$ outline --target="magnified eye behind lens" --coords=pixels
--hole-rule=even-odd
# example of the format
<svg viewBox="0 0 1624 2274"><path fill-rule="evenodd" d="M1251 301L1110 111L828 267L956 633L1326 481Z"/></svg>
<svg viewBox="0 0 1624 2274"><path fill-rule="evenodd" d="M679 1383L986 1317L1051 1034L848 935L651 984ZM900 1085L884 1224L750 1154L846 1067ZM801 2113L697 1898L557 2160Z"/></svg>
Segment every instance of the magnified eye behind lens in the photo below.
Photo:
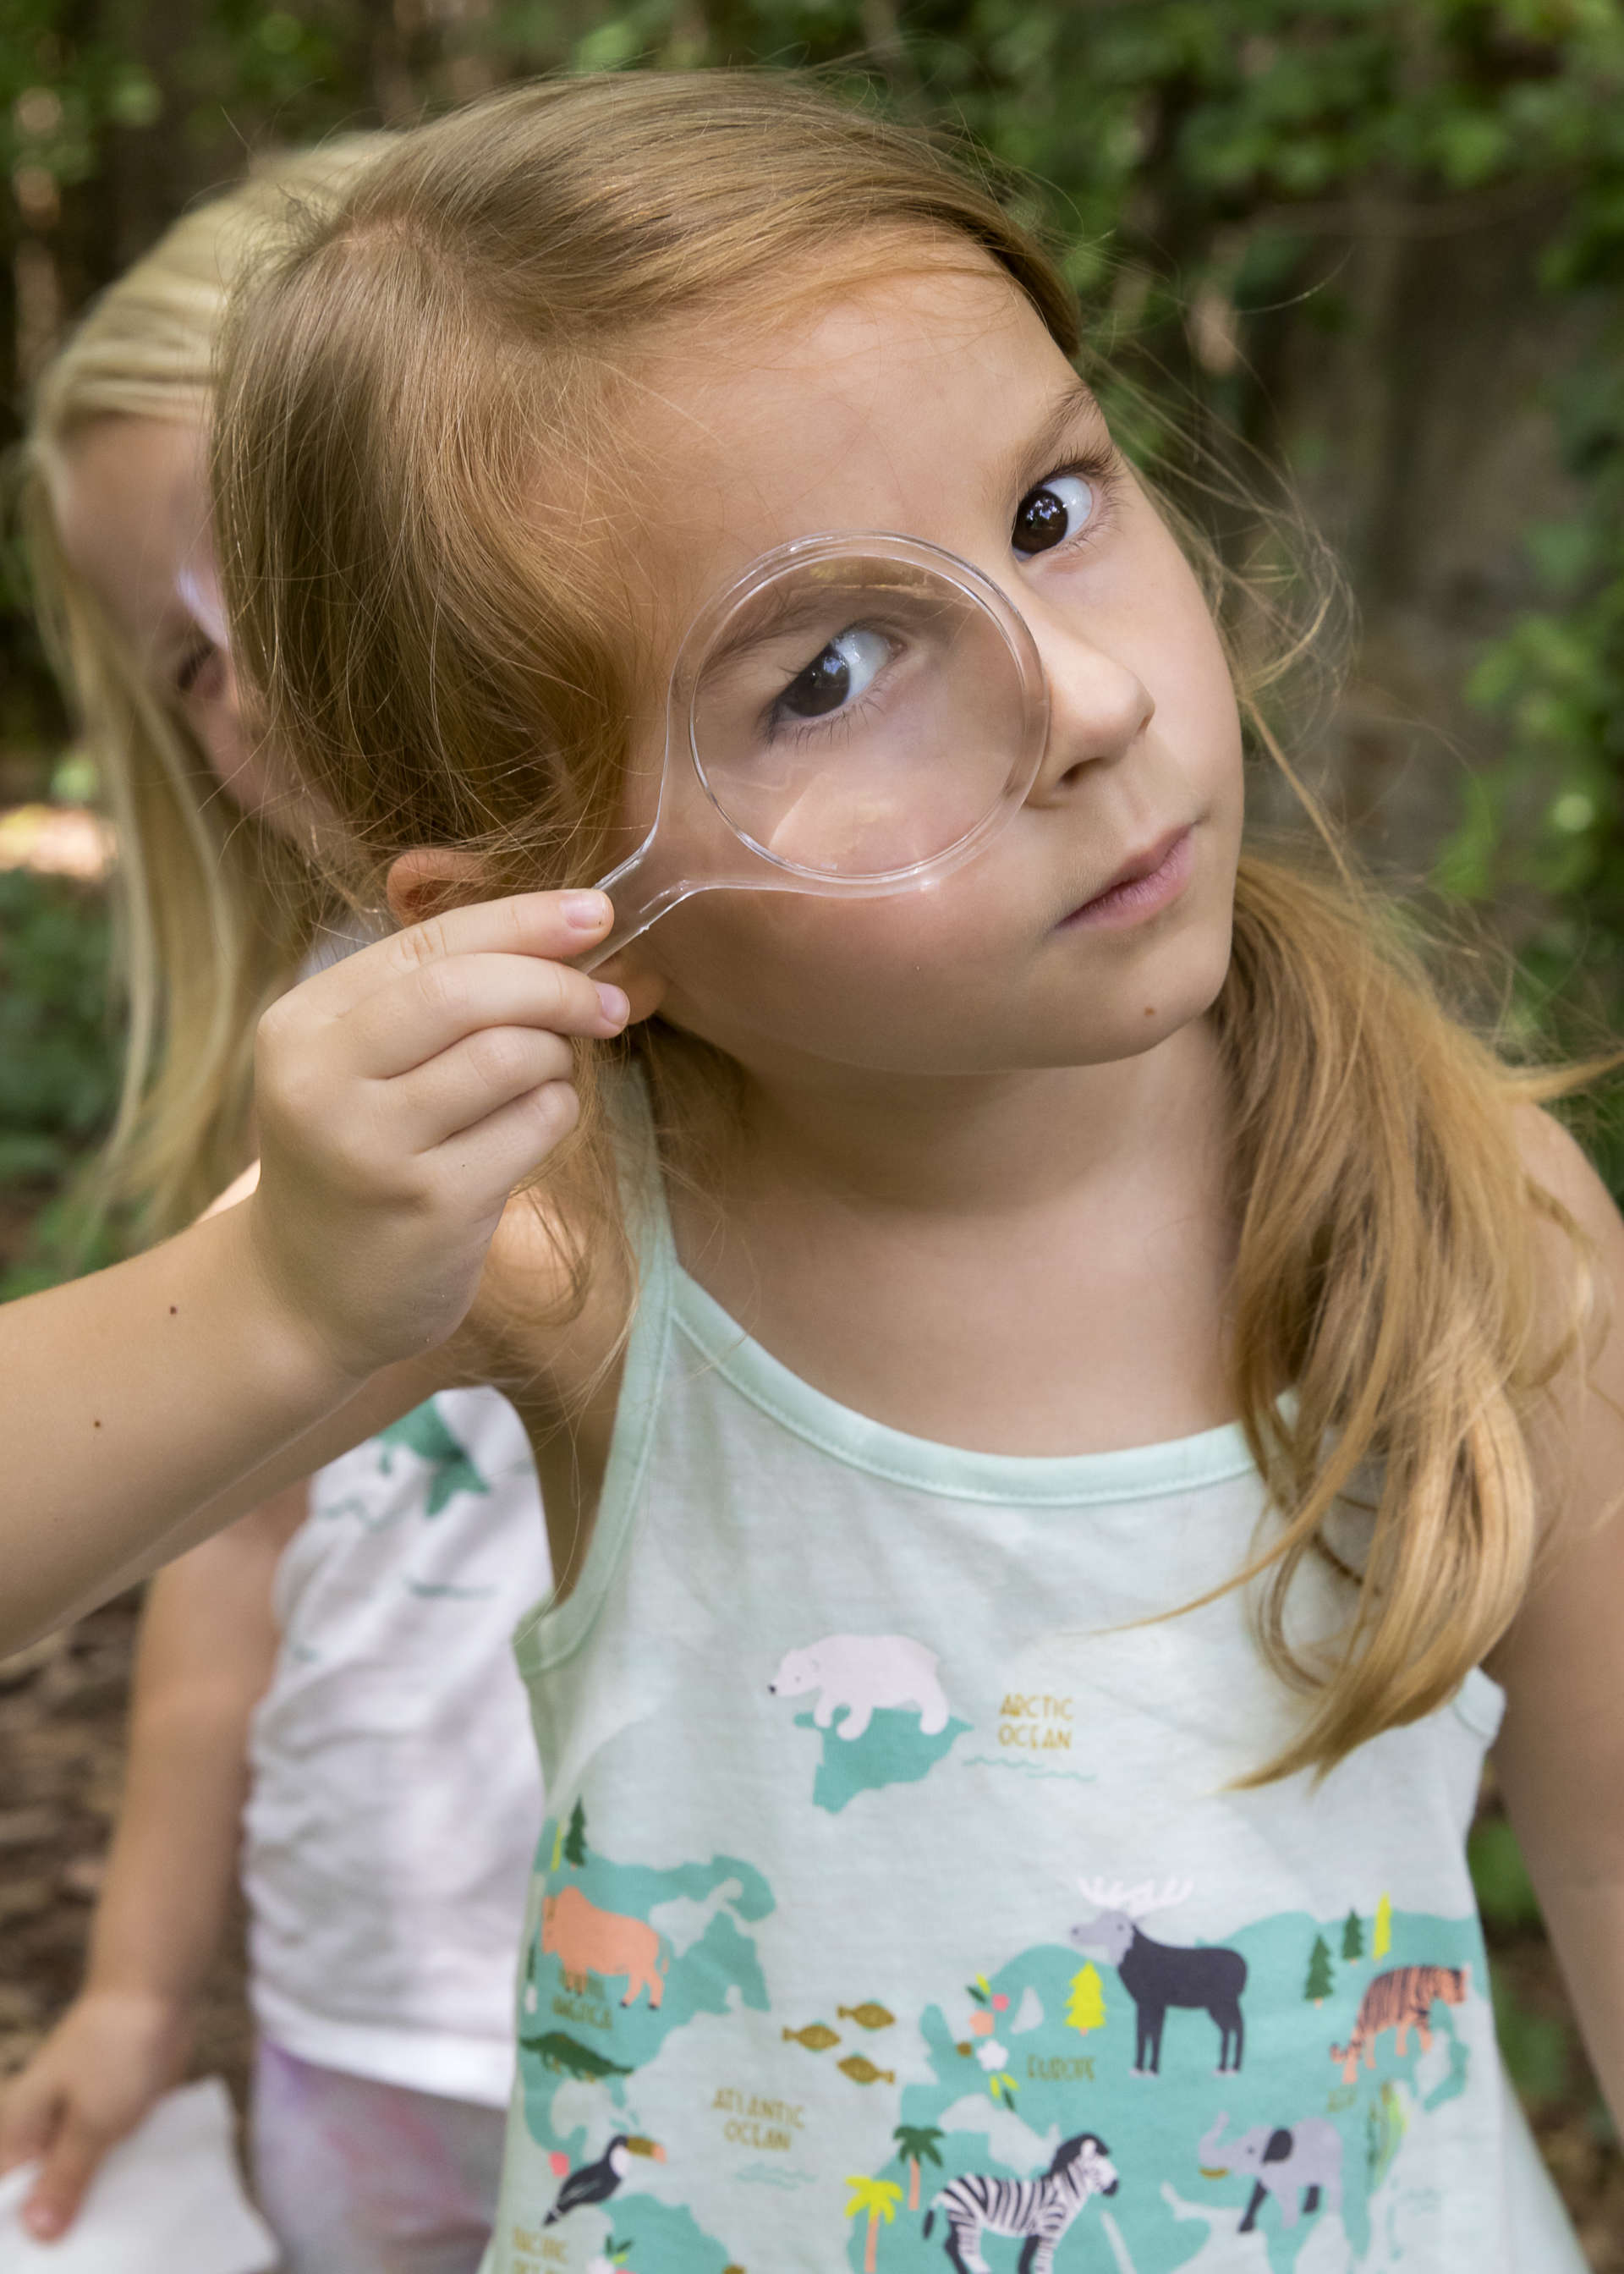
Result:
<svg viewBox="0 0 1624 2274"><path fill-rule="evenodd" d="M881 632L854 626L830 642L810 665L795 676L774 706L774 713L798 719L821 719L839 712L868 689L891 653L891 644Z"/></svg>
<svg viewBox="0 0 1624 2274"><path fill-rule="evenodd" d="M766 554L695 620L673 674L658 816L640 849L601 883L615 900L617 925L590 960L596 964L691 892L724 886L869 895L932 882L974 855L1026 797L1041 762L1048 725L1047 688L1029 631L1005 596L974 568L923 540L879 534L808 538Z"/></svg>

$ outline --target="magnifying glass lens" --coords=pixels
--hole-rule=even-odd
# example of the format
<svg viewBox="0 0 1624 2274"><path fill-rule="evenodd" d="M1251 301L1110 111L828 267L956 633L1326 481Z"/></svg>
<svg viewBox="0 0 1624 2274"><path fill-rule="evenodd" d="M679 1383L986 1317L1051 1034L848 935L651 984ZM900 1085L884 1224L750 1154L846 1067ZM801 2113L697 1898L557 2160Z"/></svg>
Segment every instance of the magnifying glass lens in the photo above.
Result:
<svg viewBox="0 0 1624 2274"><path fill-rule="evenodd" d="M729 826L771 859L801 870L845 878L878 877L937 859L984 825L1029 761L1030 704L1021 667L1005 629L985 601L941 571L902 561L848 555L791 566L742 593L716 630L694 674L688 719L693 755L703 781Z"/></svg>

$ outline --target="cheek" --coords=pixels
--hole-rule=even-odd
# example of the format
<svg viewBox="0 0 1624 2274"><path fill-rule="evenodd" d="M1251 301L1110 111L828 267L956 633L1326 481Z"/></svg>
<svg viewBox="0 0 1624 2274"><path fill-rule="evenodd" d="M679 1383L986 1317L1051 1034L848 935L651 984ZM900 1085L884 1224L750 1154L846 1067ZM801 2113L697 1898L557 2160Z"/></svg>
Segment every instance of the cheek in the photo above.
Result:
<svg viewBox="0 0 1624 2274"><path fill-rule="evenodd" d="M650 936L650 958L668 982L665 1012L677 1022L748 1059L751 1038L846 1063L920 1070L945 1065L974 1031L1003 1031L1019 904L992 873L959 872L938 888L870 900L724 890L699 894L665 916Z"/></svg>

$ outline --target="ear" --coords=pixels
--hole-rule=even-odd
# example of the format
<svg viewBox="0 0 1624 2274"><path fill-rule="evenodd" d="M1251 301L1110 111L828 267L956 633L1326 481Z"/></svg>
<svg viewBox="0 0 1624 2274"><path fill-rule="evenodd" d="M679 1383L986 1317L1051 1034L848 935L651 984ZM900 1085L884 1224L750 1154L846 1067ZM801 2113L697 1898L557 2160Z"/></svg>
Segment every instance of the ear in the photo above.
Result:
<svg viewBox="0 0 1624 2274"><path fill-rule="evenodd" d="M653 968L642 956L643 939L639 938L613 955L593 971L593 978L620 986L626 994L631 1005L628 1024L635 1024L652 1016L660 1007L668 990L669 982L664 974Z"/></svg>
<svg viewBox="0 0 1624 2274"><path fill-rule="evenodd" d="M386 888L390 912L403 928L417 923L477 897L483 871L477 855L449 847L426 847L413 849L397 858L388 871Z"/></svg>
<svg viewBox="0 0 1624 2274"><path fill-rule="evenodd" d="M424 847L402 855L389 869L386 888L390 911L401 926L411 925L478 898L484 876L477 855L451 847ZM658 1009L667 991L668 981L643 960L640 939L607 960L593 975L622 987L631 1003L630 1024L650 1018Z"/></svg>

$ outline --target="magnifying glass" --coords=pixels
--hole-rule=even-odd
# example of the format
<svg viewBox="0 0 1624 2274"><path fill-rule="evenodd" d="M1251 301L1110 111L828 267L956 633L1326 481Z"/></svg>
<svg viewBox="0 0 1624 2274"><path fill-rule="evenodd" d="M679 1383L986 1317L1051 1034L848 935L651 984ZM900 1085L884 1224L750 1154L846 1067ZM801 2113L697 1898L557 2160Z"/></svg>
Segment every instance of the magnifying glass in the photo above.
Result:
<svg viewBox="0 0 1624 2274"><path fill-rule="evenodd" d="M1049 712L1046 681L1029 629L997 587L968 563L924 540L882 533L809 536L765 553L695 619L673 668L663 771L655 821L640 847L599 882L616 909L613 930L581 963L590 971L687 897L721 886L857 897L889 894L942 878L981 851L1030 792L1044 752Z"/></svg>

